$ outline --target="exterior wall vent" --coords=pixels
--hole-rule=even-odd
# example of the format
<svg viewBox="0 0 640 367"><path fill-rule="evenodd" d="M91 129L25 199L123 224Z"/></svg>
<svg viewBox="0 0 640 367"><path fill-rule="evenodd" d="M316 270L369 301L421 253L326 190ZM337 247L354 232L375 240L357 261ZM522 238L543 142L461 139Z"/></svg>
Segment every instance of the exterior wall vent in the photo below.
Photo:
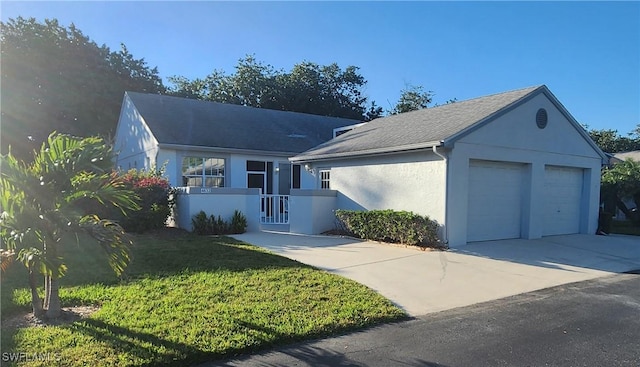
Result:
<svg viewBox="0 0 640 367"><path fill-rule="evenodd" d="M541 108L537 111L536 116L536 123L538 127L538 128L543 129L547 126L548 121L548 117L547 112L544 108Z"/></svg>

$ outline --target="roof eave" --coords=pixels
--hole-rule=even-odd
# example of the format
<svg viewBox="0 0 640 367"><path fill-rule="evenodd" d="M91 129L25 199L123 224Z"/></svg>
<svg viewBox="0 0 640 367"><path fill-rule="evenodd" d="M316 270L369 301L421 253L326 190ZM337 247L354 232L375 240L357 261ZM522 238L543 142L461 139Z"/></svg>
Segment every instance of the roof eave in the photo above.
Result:
<svg viewBox="0 0 640 367"><path fill-rule="evenodd" d="M312 154L306 155L302 154L289 158L289 161L293 163L300 163L331 160L352 158L378 155L382 155L399 153L430 148L434 146L441 146L443 141L432 141L430 142L414 144L401 146L380 148L356 151L326 154Z"/></svg>
<svg viewBox="0 0 640 367"><path fill-rule="evenodd" d="M452 148L456 141L466 136L482 127L501 116L502 116L523 104L535 97L540 93L548 90L545 85L541 85L524 96L517 100L503 107L491 114L444 139L444 146L448 148Z"/></svg>
<svg viewBox="0 0 640 367"><path fill-rule="evenodd" d="M603 165L608 164L609 159L605 152L601 150L589 135L588 133L577 121L562 104L553 94L549 89L545 87L544 93L552 102L559 111L571 122L574 127L579 133L598 154L601 158Z"/></svg>
<svg viewBox="0 0 640 367"><path fill-rule="evenodd" d="M208 146L185 145L181 144L161 143L158 144L159 148L179 150L192 151L221 152L219 153L236 154L265 155L278 156L289 158L294 155L299 154L299 152L283 151L274 151L258 150L235 148L212 147Z"/></svg>
<svg viewBox="0 0 640 367"><path fill-rule="evenodd" d="M446 148L452 148L456 141L473 132L497 118L516 108L530 100L540 93L544 93L545 95L563 115L574 127L578 132L598 154L601 158L603 164L607 163L609 159L606 155L593 141L588 134L562 104L544 84L540 86L528 94L520 99L506 106L481 120L462 130L444 139L443 144Z"/></svg>

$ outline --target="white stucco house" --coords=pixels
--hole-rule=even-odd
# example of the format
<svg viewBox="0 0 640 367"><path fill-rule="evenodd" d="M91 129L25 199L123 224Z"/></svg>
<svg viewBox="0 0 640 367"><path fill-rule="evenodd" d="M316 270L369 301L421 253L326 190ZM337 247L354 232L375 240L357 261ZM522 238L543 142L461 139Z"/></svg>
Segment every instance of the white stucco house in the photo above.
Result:
<svg viewBox="0 0 640 367"><path fill-rule="evenodd" d="M600 170L607 157L546 86L542 85L377 119L290 159L291 163L300 164L316 175L317 180L337 193L336 208L355 209L387 209L408 210L429 216L442 225L441 239L453 247L474 241L520 238L532 239L550 235L596 232L599 207Z"/></svg>
<svg viewBox="0 0 640 367"><path fill-rule="evenodd" d="M258 230L261 224L279 225L288 223L288 197L290 190L313 186L316 179L297 165L292 165L287 159L329 140L336 135L357 125L361 121L291 112L271 110L152 94L125 92L115 136L116 166L119 170L164 168L172 187L182 187L183 196L178 199L178 226L191 230L191 216L203 209L206 213L230 217L236 209L248 216L249 230Z"/></svg>
<svg viewBox="0 0 640 367"><path fill-rule="evenodd" d="M166 164L172 186L185 186L178 205L179 225L190 229L190 216L202 209L209 213L222 214L238 209L247 214L251 230L271 228L299 233L319 233L333 228L335 209L385 209L406 210L429 216L441 225L441 239L453 247L475 241L517 238L533 239L556 234L595 233L598 221L600 170L607 157L546 86L542 85L377 119L364 124L357 121L242 107L153 95L126 93L116 136L117 165L123 168Z"/></svg>

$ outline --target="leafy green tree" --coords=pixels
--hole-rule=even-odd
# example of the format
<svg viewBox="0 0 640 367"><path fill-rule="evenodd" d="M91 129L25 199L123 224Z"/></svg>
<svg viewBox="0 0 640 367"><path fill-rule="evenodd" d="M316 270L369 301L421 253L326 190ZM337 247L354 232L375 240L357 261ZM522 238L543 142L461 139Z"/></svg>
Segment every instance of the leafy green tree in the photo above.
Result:
<svg viewBox="0 0 640 367"><path fill-rule="evenodd" d="M198 78L191 80L181 76L170 77L169 80L173 85L169 92L176 96L256 107L308 113L329 116L359 119L365 119L367 97L362 96L362 90L366 83L365 79L358 73L358 67L349 66L343 70L336 63L324 66L309 62L296 63L290 72L275 69L270 65L257 61L254 56L249 55L239 61L235 68L235 73L229 75L220 70L216 70L203 79Z"/></svg>
<svg viewBox="0 0 640 367"><path fill-rule="evenodd" d="M0 139L0 149L6 154L8 146L12 146L12 153L21 160L31 159L31 153L48 137L42 134L53 130L78 136L109 136L114 134L125 90L153 93L166 91L156 68L149 68L143 59L135 59L123 44L121 50L113 52L106 46L99 46L72 24L67 27L61 26L56 19L46 20L42 23L33 18L27 19L19 17L0 23L1 75L2 93L0 97L2 128Z"/></svg>
<svg viewBox="0 0 640 367"><path fill-rule="evenodd" d="M638 124L635 129L631 132L630 136L634 137L635 139L640 141L640 124Z"/></svg>
<svg viewBox="0 0 640 367"><path fill-rule="evenodd" d="M613 199L619 208L629 217L633 217L632 213L628 210L621 199L630 198L635 202L636 208L640 208L640 163L629 158L623 162L616 164L603 170L601 182L602 182L602 190L604 198L609 200ZM640 220L637 212L635 220Z"/></svg>
<svg viewBox="0 0 640 367"><path fill-rule="evenodd" d="M47 318L57 318L61 312L58 280L65 274L66 266L60 252L62 247L75 239L82 238L81 233L87 235L101 246L107 253L110 266L120 275L130 260L129 249L130 241L121 227L115 222L99 217L87 209L97 204L115 207L123 211L138 209L136 199L132 191L125 189L119 178L111 173L112 148L102 139L97 137L81 138L55 133L50 135L30 163L24 163L10 153L1 157L2 171L0 175L0 207L3 211L0 222L0 237L5 248L5 255L14 254L28 269L33 311L38 317L46 313ZM37 289L37 278L40 274L45 278L44 300L40 299ZM7 259L11 256L3 256L3 264Z"/></svg>
<svg viewBox="0 0 640 367"><path fill-rule="evenodd" d="M426 108L432 103L433 93L432 91L425 91L423 87L409 84L401 91L401 95L393 110L389 113L396 114L408 112Z"/></svg>
<svg viewBox="0 0 640 367"><path fill-rule="evenodd" d="M611 129L600 129L602 130L590 129L588 132L593 141L605 152L610 153L625 152L640 149L640 136L634 138L631 132L628 137L626 137L619 135L617 130Z"/></svg>
<svg viewBox="0 0 640 367"><path fill-rule="evenodd" d="M284 84L283 91L272 100L274 107L287 110L329 116L342 117L363 120L366 98L362 96L361 89L366 83L363 77L357 72L358 68L354 66L348 66L344 71L336 64L323 66L310 62L304 62L295 65L291 71L280 78Z"/></svg>
<svg viewBox="0 0 640 367"><path fill-rule="evenodd" d="M384 111L382 107L378 106L375 102L376 101L371 101L369 108L366 110L365 114L364 121L370 121L384 116Z"/></svg>

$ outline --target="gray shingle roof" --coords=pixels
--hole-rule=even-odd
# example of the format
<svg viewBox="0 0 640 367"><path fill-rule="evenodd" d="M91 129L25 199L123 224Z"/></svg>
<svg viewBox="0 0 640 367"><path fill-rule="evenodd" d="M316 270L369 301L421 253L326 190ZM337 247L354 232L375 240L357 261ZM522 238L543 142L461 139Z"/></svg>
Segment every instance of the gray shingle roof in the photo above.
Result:
<svg viewBox="0 0 640 367"><path fill-rule="evenodd" d="M472 99L435 107L379 118L299 155L290 160L299 161L345 157L350 156L400 151L438 146L455 137L494 117L517 103L548 89L542 85Z"/></svg>
<svg viewBox="0 0 640 367"><path fill-rule="evenodd" d="M151 130L159 144L210 147L271 152L299 153L332 139L333 129L358 123L361 121L300 113L256 108L237 105L203 101L153 94L145 94L133 92L125 92Z"/></svg>
<svg viewBox="0 0 640 367"><path fill-rule="evenodd" d="M640 162L640 150L636 150L636 151L623 152L615 153L612 155L614 159L617 159L616 163L617 162L622 162L629 158L637 162Z"/></svg>

